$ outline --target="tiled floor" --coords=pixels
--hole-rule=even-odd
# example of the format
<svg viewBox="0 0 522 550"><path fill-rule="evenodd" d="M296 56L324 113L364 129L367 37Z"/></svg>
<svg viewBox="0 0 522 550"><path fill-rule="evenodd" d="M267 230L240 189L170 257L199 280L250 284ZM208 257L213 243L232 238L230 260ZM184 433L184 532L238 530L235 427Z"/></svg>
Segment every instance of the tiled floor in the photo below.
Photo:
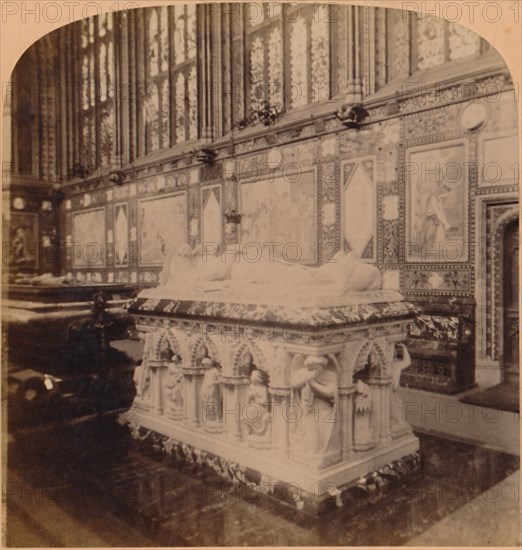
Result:
<svg viewBox="0 0 522 550"><path fill-rule="evenodd" d="M22 546L24 542L17 531L22 523L19 517L30 504L37 513L32 515L34 523L39 510L46 511L46 532L72 529L62 518L68 517L86 530L81 540L88 539L91 530L94 546L104 539L110 545L210 546L341 545L402 545L434 527L442 520L489 489L492 496L500 482L519 468L519 457L458 442L420 434L424 468L414 479L381 495L370 496L371 504L362 511L355 514L345 507L325 517L313 518L299 516L295 510L275 503L257 502L257 495L241 493L238 487L224 484L213 472L188 466L180 470L169 466L168 459L151 455L133 441L126 429L110 421L88 423L35 433L10 441L8 453L8 509L12 510L14 519L7 526L7 541L10 546ZM493 515L495 502L491 500L489 508ZM52 513L57 516L53 527Z"/></svg>

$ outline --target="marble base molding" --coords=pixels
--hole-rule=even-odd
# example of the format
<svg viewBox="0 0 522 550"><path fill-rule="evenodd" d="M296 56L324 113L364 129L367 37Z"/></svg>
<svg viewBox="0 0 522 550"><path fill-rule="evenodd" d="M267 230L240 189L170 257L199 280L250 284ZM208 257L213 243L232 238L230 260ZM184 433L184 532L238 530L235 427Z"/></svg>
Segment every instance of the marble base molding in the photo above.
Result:
<svg viewBox="0 0 522 550"><path fill-rule="evenodd" d="M254 453L250 453L250 460L246 461L243 455L230 458L215 452L209 452L195 446L173 439L164 433L146 427L149 423L142 417L143 425L132 423L132 436L138 443L149 451L169 459L175 468L189 468L192 473L197 468L197 474L206 479L206 492L210 496L216 491L262 506L269 506L272 510L274 504L292 508L302 514L321 515L347 506L354 513L382 497L385 492L403 481L411 479L422 467L422 457L417 450L405 455L406 446L397 451L400 457L364 473L355 477L341 486L331 481L326 484L326 492L319 494L317 481L303 478L299 472L289 473L288 480L279 480L268 476L258 469L259 463ZM208 477L208 471L213 471L222 482L211 481ZM128 424L128 419L122 415L122 421ZM412 440L418 441L412 435ZM416 448L415 442L411 447Z"/></svg>

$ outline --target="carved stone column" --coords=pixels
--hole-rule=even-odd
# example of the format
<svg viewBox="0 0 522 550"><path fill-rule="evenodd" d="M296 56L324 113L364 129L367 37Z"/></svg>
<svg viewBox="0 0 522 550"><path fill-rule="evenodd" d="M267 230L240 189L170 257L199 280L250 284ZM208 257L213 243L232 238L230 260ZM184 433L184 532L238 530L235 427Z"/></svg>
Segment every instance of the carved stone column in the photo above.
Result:
<svg viewBox="0 0 522 550"><path fill-rule="evenodd" d="M140 409L147 410L149 409L150 401L147 397L150 393L150 378L149 359L151 356L151 332L139 330L138 335L140 339L144 341L143 353L141 365L137 366L134 373L134 380L136 387L137 394L135 399L135 403Z"/></svg>
<svg viewBox="0 0 522 550"><path fill-rule="evenodd" d="M213 97L212 99L213 90L212 73L213 75L212 62L212 54L211 45L213 33L211 26L212 21L212 13L216 6L211 6L207 4L200 4L196 5L198 33L197 31L198 42L197 46L198 58L198 87L200 91L199 110L199 138L209 142L213 139L213 121L212 111Z"/></svg>
<svg viewBox="0 0 522 550"><path fill-rule="evenodd" d="M245 384L248 383L243 376L222 376L223 386L223 406L222 417L224 425L224 430L228 438L234 441L242 441L241 418L241 413L243 405L242 391Z"/></svg>
<svg viewBox="0 0 522 550"><path fill-rule="evenodd" d="M360 36L362 43L362 85L365 97L376 92L375 81L376 37L375 21L376 13L376 8L370 7L361 7L362 32Z"/></svg>
<svg viewBox="0 0 522 550"><path fill-rule="evenodd" d="M150 360L149 358L148 365L150 369L152 402L151 401L151 407L153 412L158 415L163 415L163 394L162 390L165 372L166 370L164 361L156 360Z"/></svg>
<svg viewBox="0 0 522 550"><path fill-rule="evenodd" d="M361 11L364 7L356 6L346 6L347 15L348 57L347 70L348 68L347 86L345 100L346 103L356 103L362 101L362 91L361 48L362 50L361 35Z"/></svg>
<svg viewBox="0 0 522 550"><path fill-rule="evenodd" d="M379 426L379 445L383 446L388 444L392 441L390 425L390 398L391 378L378 378L374 387L378 391L379 397L379 415L380 419Z"/></svg>
<svg viewBox="0 0 522 550"><path fill-rule="evenodd" d="M353 443L353 397L355 390L355 386L352 385L348 387L339 387L339 418L341 430L341 450L342 460L348 459L354 454Z"/></svg>
<svg viewBox="0 0 522 550"><path fill-rule="evenodd" d="M205 368L197 367L183 367L184 383L184 417L185 423L188 427L197 428L200 426L201 413L200 406L200 396L202 381L205 370Z"/></svg>
<svg viewBox="0 0 522 550"><path fill-rule="evenodd" d="M272 406L271 411L272 433L272 448L277 452L287 458L289 454L289 434L288 407L290 400L290 387L269 387L269 393L271 397L271 402Z"/></svg>

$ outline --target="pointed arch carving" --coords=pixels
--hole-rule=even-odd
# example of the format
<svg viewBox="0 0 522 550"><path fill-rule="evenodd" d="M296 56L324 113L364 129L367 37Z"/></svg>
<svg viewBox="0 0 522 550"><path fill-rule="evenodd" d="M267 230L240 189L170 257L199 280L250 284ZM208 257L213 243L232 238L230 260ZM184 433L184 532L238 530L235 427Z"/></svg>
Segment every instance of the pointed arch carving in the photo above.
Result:
<svg viewBox="0 0 522 550"><path fill-rule="evenodd" d="M201 357L201 354L205 354L205 348L209 356L220 364L222 364L221 356L216 345L209 337L204 337L199 336L190 346L188 366L192 368L196 368L199 366L198 362Z"/></svg>
<svg viewBox="0 0 522 550"><path fill-rule="evenodd" d="M255 343L243 343L234 351L231 363L233 374L239 374L243 366L242 362L246 354L251 354L253 362L259 370L263 370L269 374L268 365L263 353Z"/></svg>
<svg viewBox="0 0 522 550"><path fill-rule="evenodd" d="M166 341L167 341L173 353L183 356L182 349L177 338L168 329L164 329L157 332L155 336L154 340L152 344L152 358L156 360L160 360L162 347Z"/></svg>
<svg viewBox="0 0 522 550"><path fill-rule="evenodd" d="M377 368L378 376L389 376L389 371L388 362L386 358L386 354L379 343L367 339L361 346L356 356L356 358L353 364L352 377L352 382L356 373L366 368L370 360L372 365Z"/></svg>

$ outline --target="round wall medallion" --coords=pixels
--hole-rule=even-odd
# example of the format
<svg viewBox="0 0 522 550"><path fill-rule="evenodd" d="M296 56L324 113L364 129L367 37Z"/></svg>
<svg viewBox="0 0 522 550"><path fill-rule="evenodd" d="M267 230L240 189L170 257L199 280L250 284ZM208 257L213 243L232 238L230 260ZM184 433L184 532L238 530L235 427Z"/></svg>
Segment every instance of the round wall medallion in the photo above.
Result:
<svg viewBox="0 0 522 550"><path fill-rule="evenodd" d="M463 128L467 130L474 130L478 128L483 125L487 118L488 113L486 108L484 104L475 102L466 106L461 113L460 117L460 121Z"/></svg>
<svg viewBox="0 0 522 550"><path fill-rule="evenodd" d="M24 198L20 197L15 197L13 200L13 208L17 210L23 210L26 206L26 201Z"/></svg>
<svg viewBox="0 0 522 550"><path fill-rule="evenodd" d="M274 148L269 151L269 152L267 156L268 163L272 165L272 167L278 167L281 165L283 158L282 153L279 149L275 148Z"/></svg>

